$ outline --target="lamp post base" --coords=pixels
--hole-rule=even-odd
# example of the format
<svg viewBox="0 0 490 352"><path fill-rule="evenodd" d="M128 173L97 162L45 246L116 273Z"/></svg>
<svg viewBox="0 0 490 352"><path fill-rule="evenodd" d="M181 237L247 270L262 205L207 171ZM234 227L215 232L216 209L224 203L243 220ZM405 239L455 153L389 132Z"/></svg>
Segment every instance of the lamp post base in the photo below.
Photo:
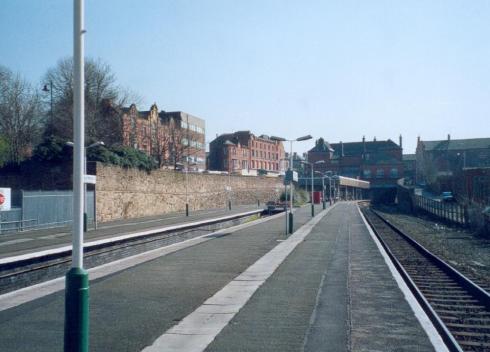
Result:
<svg viewBox="0 0 490 352"><path fill-rule="evenodd" d="M289 223L289 228L288 226L289 234L291 234L293 233L293 226L294 222L293 218L293 214L291 211L289 214L289 219L288 217Z"/></svg>
<svg viewBox="0 0 490 352"><path fill-rule="evenodd" d="M186 202L186 210L185 211L186 217L189 216L189 206Z"/></svg>
<svg viewBox="0 0 490 352"><path fill-rule="evenodd" d="M88 352L89 340L89 285L88 272L81 268L71 268L66 275L65 304L64 342L64 352Z"/></svg>
<svg viewBox="0 0 490 352"><path fill-rule="evenodd" d="M228 207L231 212L231 199L228 203Z"/></svg>
<svg viewBox="0 0 490 352"><path fill-rule="evenodd" d="M311 207L311 216L314 217L315 213L314 209L314 205L312 202Z"/></svg>

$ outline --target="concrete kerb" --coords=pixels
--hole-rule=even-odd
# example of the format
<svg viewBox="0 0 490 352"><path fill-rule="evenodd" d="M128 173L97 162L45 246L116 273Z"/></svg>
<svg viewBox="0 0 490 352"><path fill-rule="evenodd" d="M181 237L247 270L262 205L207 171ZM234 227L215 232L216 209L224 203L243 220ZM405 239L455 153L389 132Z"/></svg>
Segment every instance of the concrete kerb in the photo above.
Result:
<svg viewBox="0 0 490 352"><path fill-rule="evenodd" d="M183 241L142 253L88 269L91 281L104 277L157 258L184 249L213 239L212 235L217 235L226 233L230 233L284 216L281 212L271 216L231 227L219 230L210 234L206 234ZM65 276L34 285L0 295L0 311L8 309L65 289Z"/></svg>
<svg viewBox="0 0 490 352"><path fill-rule="evenodd" d="M311 232L314 227L335 205L322 211L282 242L258 260L242 273L207 300L193 312L186 317L178 324L168 330L154 341L152 345L145 348L142 352L173 351L184 351L191 352L204 351L207 347L236 314L247 302L261 285L272 275L279 266L305 237Z"/></svg>

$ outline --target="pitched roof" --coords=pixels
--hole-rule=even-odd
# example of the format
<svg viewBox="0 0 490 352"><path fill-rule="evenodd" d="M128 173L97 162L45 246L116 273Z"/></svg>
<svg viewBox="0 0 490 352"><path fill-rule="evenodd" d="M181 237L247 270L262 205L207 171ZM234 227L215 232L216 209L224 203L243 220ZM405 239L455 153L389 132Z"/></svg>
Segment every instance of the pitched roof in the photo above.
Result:
<svg viewBox="0 0 490 352"><path fill-rule="evenodd" d="M236 145L239 143L243 146L248 146L249 139L251 134L250 131L236 131L238 132L222 134L215 138L211 143L218 143L225 144L227 141Z"/></svg>
<svg viewBox="0 0 490 352"><path fill-rule="evenodd" d="M490 138L474 138L472 139L446 140L432 141L420 141L426 151L439 150L458 150L481 149L485 149L490 148Z"/></svg>
<svg viewBox="0 0 490 352"><path fill-rule="evenodd" d="M334 150L328 142L327 142L322 138L321 138L317 140L314 147L313 148L308 151L310 152L333 152Z"/></svg>
<svg viewBox="0 0 490 352"><path fill-rule="evenodd" d="M340 156L342 152L342 145L344 152L344 156L354 156L361 155L364 151L364 146L366 149L366 153L379 153L385 150L400 149L401 147L391 140L389 139L385 141L372 141L358 142L338 143L334 143L330 145L334 150L334 155Z"/></svg>

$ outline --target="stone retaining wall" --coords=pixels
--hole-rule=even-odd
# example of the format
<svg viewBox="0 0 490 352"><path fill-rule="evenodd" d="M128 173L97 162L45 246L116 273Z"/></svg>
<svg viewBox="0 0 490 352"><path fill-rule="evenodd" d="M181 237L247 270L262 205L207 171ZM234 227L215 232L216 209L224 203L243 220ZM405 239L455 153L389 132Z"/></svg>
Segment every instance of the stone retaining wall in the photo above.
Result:
<svg viewBox="0 0 490 352"><path fill-rule="evenodd" d="M148 172L132 169L125 169L113 166L106 166L98 163L96 168L97 180L96 191L97 205L97 219L101 222L155 215L185 210L186 196L186 190L185 173L168 170L159 170ZM190 211L199 209L222 208L227 206L228 198L231 197L232 204L255 204L259 199L262 205L266 201L278 199L283 189L282 178L236 176L189 173L187 181L188 186L187 190L189 207ZM231 184L231 191L227 191L226 187Z"/></svg>

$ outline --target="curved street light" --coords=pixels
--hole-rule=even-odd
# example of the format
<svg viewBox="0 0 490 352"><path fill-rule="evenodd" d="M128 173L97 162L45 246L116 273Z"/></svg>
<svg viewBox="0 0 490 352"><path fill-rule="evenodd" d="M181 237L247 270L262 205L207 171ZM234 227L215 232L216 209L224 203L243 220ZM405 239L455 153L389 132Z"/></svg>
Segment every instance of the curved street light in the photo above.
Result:
<svg viewBox="0 0 490 352"><path fill-rule="evenodd" d="M310 135L304 135L306 136L299 137L295 139L286 139L282 137L272 136L270 138L271 140L285 142L287 141L290 142L290 161L289 170L293 171L293 159L292 146L293 142L298 141L296 142L308 140L314 138ZM290 202L289 223L288 227L288 221L286 221L286 234L293 234L293 222L294 224L293 215L293 193L294 189L291 181L290 188ZM285 199L287 205L287 189L287 188L286 186ZM286 205L286 210L285 214L287 219L288 215L287 207ZM287 230L289 226L289 231Z"/></svg>

